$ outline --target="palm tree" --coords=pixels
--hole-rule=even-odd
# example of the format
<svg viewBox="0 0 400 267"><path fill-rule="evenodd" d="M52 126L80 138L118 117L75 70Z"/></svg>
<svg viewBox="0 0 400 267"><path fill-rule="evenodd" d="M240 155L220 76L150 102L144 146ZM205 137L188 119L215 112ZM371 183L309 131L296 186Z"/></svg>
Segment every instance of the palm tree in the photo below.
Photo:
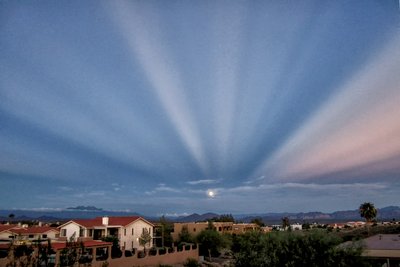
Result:
<svg viewBox="0 0 400 267"><path fill-rule="evenodd" d="M359 212L361 217L365 218L367 223L370 223L376 218L377 214L377 210L374 206L374 204L369 202L364 202L366 203L361 204L359 208Z"/></svg>

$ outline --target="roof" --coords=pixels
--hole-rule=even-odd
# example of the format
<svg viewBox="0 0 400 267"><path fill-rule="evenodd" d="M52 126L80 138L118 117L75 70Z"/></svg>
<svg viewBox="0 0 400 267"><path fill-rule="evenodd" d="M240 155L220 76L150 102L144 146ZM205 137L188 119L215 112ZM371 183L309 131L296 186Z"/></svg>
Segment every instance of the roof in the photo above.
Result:
<svg viewBox="0 0 400 267"><path fill-rule="evenodd" d="M0 224L0 232L1 232L17 227L17 225L10 225L4 224Z"/></svg>
<svg viewBox="0 0 400 267"><path fill-rule="evenodd" d="M398 234L379 234L365 239L364 238L363 242L367 250L400 250L400 235Z"/></svg>
<svg viewBox="0 0 400 267"><path fill-rule="evenodd" d="M50 231L54 231L59 232L58 229L51 227L44 226L42 227L33 227L23 228L25 227L15 228L9 229L9 231L17 234L44 234Z"/></svg>
<svg viewBox="0 0 400 267"><path fill-rule="evenodd" d="M119 217L109 217L108 226L126 226L138 220L141 220L153 226L155 226L154 225L146 220L139 216L121 216ZM72 220L58 227L60 228L63 226L72 222L74 222L82 226L87 228L96 227L104 227L103 223L102 222L103 217L97 217L93 219L84 219Z"/></svg>

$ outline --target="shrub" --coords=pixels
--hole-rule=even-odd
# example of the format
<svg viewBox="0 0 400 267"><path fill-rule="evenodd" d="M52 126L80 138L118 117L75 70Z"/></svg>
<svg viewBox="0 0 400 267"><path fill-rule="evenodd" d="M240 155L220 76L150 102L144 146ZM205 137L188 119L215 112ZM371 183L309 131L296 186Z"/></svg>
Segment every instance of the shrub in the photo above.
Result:
<svg viewBox="0 0 400 267"><path fill-rule="evenodd" d="M184 263L184 267L200 267L200 265L196 259L190 258Z"/></svg>

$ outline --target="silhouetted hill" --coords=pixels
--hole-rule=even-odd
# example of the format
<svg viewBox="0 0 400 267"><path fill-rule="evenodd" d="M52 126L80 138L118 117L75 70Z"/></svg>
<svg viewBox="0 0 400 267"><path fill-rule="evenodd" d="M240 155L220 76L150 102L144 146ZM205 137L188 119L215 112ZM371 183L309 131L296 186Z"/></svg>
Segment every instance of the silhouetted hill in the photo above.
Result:
<svg viewBox="0 0 400 267"><path fill-rule="evenodd" d="M215 217L217 217L220 215L213 213L207 213L200 215L196 213L183 217L179 217L174 221L181 222L194 222L205 221L209 219L211 219Z"/></svg>
<svg viewBox="0 0 400 267"><path fill-rule="evenodd" d="M108 211L96 208L95 210L66 209L64 210L46 210L42 211L34 210L0 210L0 221L21 221L38 220L48 222L60 221L65 220L82 218L83 219L88 218L92 218L102 216L142 216L139 214L134 212L122 211ZM15 217L11 219L9 218L9 214L14 214Z"/></svg>
<svg viewBox="0 0 400 267"><path fill-rule="evenodd" d="M66 209L70 210L85 211L102 211L104 210L100 208L96 208L95 206L79 206L75 207L70 207Z"/></svg>
<svg viewBox="0 0 400 267"><path fill-rule="evenodd" d="M276 223L280 224L283 217L288 217L291 222L318 222L322 223L333 222L338 222L355 221L364 220L360 216L358 209L356 210L338 211L331 213L314 212L302 213L269 213L256 216L250 216L239 219L244 222L248 222L257 217L262 219L264 223L271 224ZM400 207L396 206L392 206L378 209L377 220L400 220Z"/></svg>
<svg viewBox="0 0 400 267"><path fill-rule="evenodd" d="M245 222L249 222L256 218L261 218L265 224L281 224L282 218L287 216L291 222L317 222L321 223L336 222L340 222L355 221L364 220L360 216L358 210L348 210L346 211L338 211L330 213L316 212L312 212L288 213L284 212L280 213L274 213L243 215L234 215L234 218L238 221ZM393 206L378 209L378 213L377 220L392 220L393 218L396 220L400 220L400 207ZM208 213L200 215L195 213L188 216L172 219L173 221L182 222L194 222L203 221L214 218L220 215L213 213Z"/></svg>
<svg viewBox="0 0 400 267"><path fill-rule="evenodd" d="M75 208L62 210L46 210L42 211L34 210L0 210L0 221L7 221L38 220L48 222L63 221L71 219L86 218L92 218L100 216L143 216L138 213L125 211L107 211L95 207L91 207L79 206ZM282 218L287 216L291 222L318 222L322 223L333 222L342 222L364 220L360 216L358 210L349 210L345 211L338 211L330 213L316 212L284 213L277 213L233 215L236 221L249 222L255 218L260 218L267 224L281 224ZM396 206L390 206L378 209L377 221L396 219L395 220L400 220L400 207ZM220 214L212 213L199 214L195 213L188 216L180 217L173 217L167 218L172 221L179 222L194 222L205 221L219 216ZM144 216L147 220L158 221L159 217L148 217ZM9 214L15 214L14 218L8 218Z"/></svg>

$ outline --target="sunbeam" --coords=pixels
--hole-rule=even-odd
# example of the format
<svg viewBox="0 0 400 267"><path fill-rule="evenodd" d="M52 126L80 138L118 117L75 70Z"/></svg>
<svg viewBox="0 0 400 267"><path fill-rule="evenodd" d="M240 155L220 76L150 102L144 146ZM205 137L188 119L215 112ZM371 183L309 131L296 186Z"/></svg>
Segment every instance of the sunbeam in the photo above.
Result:
<svg viewBox="0 0 400 267"><path fill-rule="evenodd" d="M299 129L276 153L266 160L263 167L265 172L273 175L272 179L294 179L316 177L325 174L368 165L386 159L390 159L400 155L400 92L399 88L400 80L400 54L398 49L400 41L398 37L390 43L379 56L345 83L338 93L317 111L314 116Z"/></svg>
<svg viewBox="0 0 400 267"><path fill-rule="evenodd" d="M136 58L143 65L143 70L152 86L159 100L184 143L194 158L205 173L207 173L207 164L196 124L185 96L179 70L175 65L167 50L164 49L156 21L157 21L157 14L150 9L146 9L146 5L134 6L138 4L133 2L129 3L119 2L113 6L114 18L122 29L122 33L126 39L132 51L132 58Z"/></svg>

